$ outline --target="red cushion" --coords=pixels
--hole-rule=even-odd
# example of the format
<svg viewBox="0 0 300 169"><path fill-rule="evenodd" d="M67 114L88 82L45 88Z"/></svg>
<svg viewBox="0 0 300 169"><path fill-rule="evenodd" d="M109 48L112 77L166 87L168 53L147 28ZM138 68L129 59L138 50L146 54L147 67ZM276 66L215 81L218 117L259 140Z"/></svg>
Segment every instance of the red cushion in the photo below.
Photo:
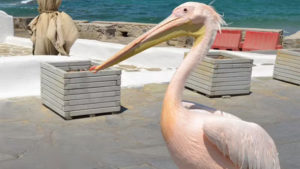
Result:
<svg viewBox="0 0 300 169"><path fill-rule="evenodd" d="M278 45L277 44L276 49L283 49L283 46L282 45Z"/></svg>
<svg viewBox="0 0 300 169"><path fill-rule="evenodd" d="M241 41L241 31L239 30L222 30L221 33L219 31L217 34L214 42L211 48L213 49L228 50L232 50L237 51L239 50L239 46Z"/></svg>
<svg viewBox="0 0 300 169"><path fill-rule="evenodd" d="M251 31L247 31L246 33L244 42L242 48L243 51L263 50L276 50L278 43L279 45L279 40L280 34L276 32L261 32Z"/></svg>

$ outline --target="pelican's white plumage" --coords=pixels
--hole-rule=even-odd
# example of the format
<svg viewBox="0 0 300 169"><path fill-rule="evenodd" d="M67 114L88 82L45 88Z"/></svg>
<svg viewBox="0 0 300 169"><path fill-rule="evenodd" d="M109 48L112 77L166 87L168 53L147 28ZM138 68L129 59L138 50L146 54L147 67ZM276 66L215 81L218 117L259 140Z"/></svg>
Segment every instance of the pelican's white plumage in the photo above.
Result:
<svg viewBox="0 0 300 169"><path fill-rule="evenodd" d="M206 55L214 40L216 33L220 28L221 24L225 23L220 15L211 7L202 3L192 2L187 2L177 7L169 17L152 29L132 42L127 46L101 65L90 69L96 71L106 68L124 60L152 46L175 37L182 36L191 36L195 37L194 45L191 50L177 70L170 83L166 92L163 104L161 119L161 130L169 151L175 162L180 169L280 169L278 155L275 144L272 139L263 128L256 124L244 121L233 115L201 105L189 102L182 102L182 93L184 89L184 85L190 73Z"/></svg>

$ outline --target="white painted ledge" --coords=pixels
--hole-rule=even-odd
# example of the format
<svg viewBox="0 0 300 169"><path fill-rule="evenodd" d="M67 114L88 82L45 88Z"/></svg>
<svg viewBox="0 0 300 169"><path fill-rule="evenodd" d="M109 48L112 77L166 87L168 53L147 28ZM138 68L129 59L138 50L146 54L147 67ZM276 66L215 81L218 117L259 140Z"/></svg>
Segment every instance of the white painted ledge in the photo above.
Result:
<svg viewBox="0 0 300 169"><path fill-rule="evenodd" d="M184 48L160 47L153 47L121 63L121 64L134 65L138 67L151 68L159 68L164 69L175 68L179 66L183 59L184 52L189 50ZM103 42L92 40L78 39L72 47L71 50L70 55L73 56L91 59L100 60L106 60L114 54L121 50L125 45L113 43ZM28 47L32 47L32 43L29 39L25 38L13 37L8 37L4 43L12 44L20 46Z"/></svg>
<svg viewBox="0 0 300 169"><path fill-rule="evenodd" d="M71 50L71 57L55 56L28 56L6 57L0 57L0 99L3 98L18 97L40 95L40 62L72 60L87 60L91 59L104 60L116 53L119 50L124 47L124 45L88 40L78 39ZM138 72L129 72L123 71L121 85L123 87L137 87L152 83L164 83L169 82L176 69L182 61L184 52L188 51L188 49L183 49L163 47L154 47L133 57L124 63L124 62L120 64L128 64L137 66L142 68ZM242 57L254 59L255 66L253 68L252 77L270 77L273 75L273 71L276 55L270 55L242 52L228 52L232 54L236 54ZM31 43L29 39L11 37L5 42L12 44L28 47L31 47ZM163 71L148 71L143 68L159 68Z"/></svg>
<svg viewBox="0 0 300 169"><path fill-rule="evenodd" d="M13 17L7 14L3 11L0 10L0 43L4 42L7 37L10 37L14 35L13 18Z"/></svg>
<svg viewBox="0 0 300 169"><path fill-rule="evenodd" d="M20 46L30 48L32 48L32 44L33 45L31 40L28 38L24 38L12 36L9 36L8 38L7 36L4 42L4 43Z"/></svg>
<svg viewBox="0 0 300 169"><path fill-rule="evenodd" d="M13 57L0 57L0 99L3 98L19 97L28 96L40 96L40 63L43 62L55 61L78 60L88 60L86 59L73 57L53 56L17 56Z"/></svg>

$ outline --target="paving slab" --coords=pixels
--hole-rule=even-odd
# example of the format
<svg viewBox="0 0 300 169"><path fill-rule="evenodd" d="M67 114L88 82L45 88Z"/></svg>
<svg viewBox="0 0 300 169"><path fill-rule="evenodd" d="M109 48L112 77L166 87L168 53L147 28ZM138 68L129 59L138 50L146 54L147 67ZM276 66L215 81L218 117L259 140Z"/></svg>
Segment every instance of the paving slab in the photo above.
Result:
<svg viewBox="0 0 300 169"><path fill-rule="evenodd" d="M162 137L159 124L162 101L167 84L150 84L140 88L123 88L121 94L123 110L120 114L111 114L93 117L81 118L67 121L42 105L39 97L30 97L6 99L0 100L0 169L52 169L56 168L67 169L176 169L176 167L170 157ZM300 149L300 86L294 85L269 78L253 78L250 95L219 98L208 98L202 95L188 90L184 90L184 99L197 102L236 115L245 120L261 124L273 138L278 148L282 169L299 169Z"/></svg>

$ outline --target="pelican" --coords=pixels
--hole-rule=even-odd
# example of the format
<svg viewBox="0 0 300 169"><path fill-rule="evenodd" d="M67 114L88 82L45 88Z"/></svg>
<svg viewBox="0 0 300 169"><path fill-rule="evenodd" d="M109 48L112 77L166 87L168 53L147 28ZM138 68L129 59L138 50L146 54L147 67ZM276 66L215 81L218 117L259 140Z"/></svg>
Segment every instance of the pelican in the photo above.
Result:
<svg viewBox="0 0 300 169"><path fill-rule="evenodd" d="M190 102L182 102L182 94L184 89L184 85L190 73L203 58L207 53L215 37L216 33L224 22L221 16L210 6L201 3L193 2L187 2L174 9L171 15L155 27L139 37L102 64L97 66L91 67L90 70L95 72L106 68L116 64L144 50L169 39L181 36L193 36L195 40L190 52L180 65L169 84L164 98L161 116L161 131L169 151L176 165L181 169L280 169L278 154L276 147L272 139L264 129L258 125L254 123L244 121L233 115L198 104Z"/></svg>

